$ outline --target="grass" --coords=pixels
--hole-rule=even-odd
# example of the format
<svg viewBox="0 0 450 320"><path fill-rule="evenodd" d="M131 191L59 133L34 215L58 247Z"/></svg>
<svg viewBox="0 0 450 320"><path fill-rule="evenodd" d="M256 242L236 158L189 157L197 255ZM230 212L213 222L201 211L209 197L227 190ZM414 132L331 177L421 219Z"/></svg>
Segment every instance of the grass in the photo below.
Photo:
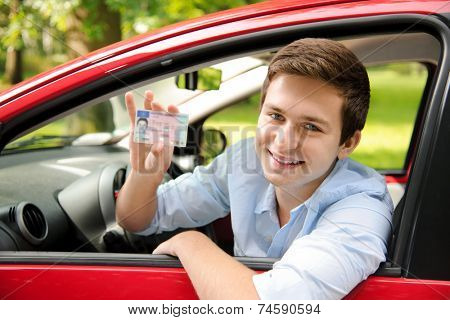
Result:
<svg viewBox="0 0 450 320"><path fill-rule="evenodd" d="M363 131L362 141L351 157L356 160L378 169L398 169L403 168L407 150L409 146L416 115L426 81L426 72L420 72L415 70L409 73L399 73L392 69L378 70L369 70L372 91L371 104L365 129Z"/></svg>

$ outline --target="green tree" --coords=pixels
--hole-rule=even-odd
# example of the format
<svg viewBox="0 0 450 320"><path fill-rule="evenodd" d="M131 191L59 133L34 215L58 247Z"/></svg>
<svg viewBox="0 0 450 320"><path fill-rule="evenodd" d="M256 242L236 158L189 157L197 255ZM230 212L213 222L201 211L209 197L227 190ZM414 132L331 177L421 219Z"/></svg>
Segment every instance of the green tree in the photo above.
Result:
<svg viewBox="0 0 450 320"><path fill-rule="evenodd" d="M42 55L42 41L44 32L52 35L56 39L60 39L62 33L58 27L60 25L51 24L55 22L54 17L60 18L67 10L53 10L59 14L49 15L49 4L59 3L60 9L63 8L62 2L46 0L0 0L0 50L7 53L0 57L2 64L2 69L5 73L4 80L9 83L13 84L21 81L26 70L22 70L24 54L27 50L38 55Z"/></svg>
<svg viewBox="0 0 450 320"><path fill-rule="evenodd" d="M223 0L219 1L201 0L150 0L144 1L102 0L0 0L0 70L4 71L7 64L6 82L15 83L22 79L23 73L21 69L24 52L28 51L41 57L48 57L55 53L63 53L67 59L71 59L120 40L138 34L172 23L188 19L202 16L209 13L257 2L257 0ZM34 73L25 70L25 75L30 75ZM37 68L36 72L42 71Z"/></svg>
<svg viewBox="0 0 450 320"><path fill-rule="evenodd" d="M79 55L84 55L90 52L121 40L122 39L121 28L121 17L119 11L108 5L107 0L81 0L78 5L71 11L67 21L66 30L66 43L68 48L69 58L73 58Z"/></svg>
<svg viewBox="0 0 450 320"><path fill-rule="evenodd" d="M262 0L222 0L218 1L204 0L158 0L136 1L125 2L121 0L105 0L110 7L119 11L122 17L122 31L125 38L142 33L173 23L188 19L200 17L207 14L222 10L228 9L258 2Z"/></svg>
<svg viewBox="0 0 450 320"><path fill-rule="evenodd" d="M10 0L8 3L10 10L5 10L2 7L2 21L1 25L4 27L1 29L7 31L2 34L2 51L7 52L4 58L5 64L4 70L5 74L5 79L10 83L14 84L22 81L22 56L24 44L23 43L22 29L24 20L25 13L22 9L21 0ZM4 28L5 24L9 27Z"/></svg>

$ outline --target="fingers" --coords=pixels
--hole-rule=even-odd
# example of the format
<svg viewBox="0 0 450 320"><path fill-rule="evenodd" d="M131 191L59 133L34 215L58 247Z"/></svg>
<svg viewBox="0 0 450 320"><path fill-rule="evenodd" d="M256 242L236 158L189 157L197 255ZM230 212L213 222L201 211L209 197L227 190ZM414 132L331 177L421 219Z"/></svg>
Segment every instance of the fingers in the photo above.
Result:
<svg viewBox="0 0 450 320"><path fill-rule="evenodd" d="M133 96L132 92L127 92L125 95L125 101L128 113L129 113L130 121L131 121L131 125L133 128L135 121L136 107Z"/></svg>
<svg viewBox="0 0 450 320"><path fill-rule="evenodd" d="M149 90L146 90L144 94L144 108L147 110L152 110L152 104L154 97L153 92Z"/></svg>
<svg viewBox="0 0 450 320"><path fill-rule="evenodd" d="M144 143L137 143L137 147L135 150L137 151L138 163L139 168L138 166L139 171L144 170L145 170L146 164L146 159L148 156L149 151L149 147Z"/></svg>
<svg viewBox="0 0 450 320"><path fill-rule="evenodd" d="M152 105L152 110L157 111L166 111L163 106L159 103L157 102L153 102Z"/></svg>
<svg viewBox="0 0 450 320"><path fill-rule="evenodd" d="M158 111L166 111L164 107L159 103L155 101L154 100L154 95L152 91L148 90L145 93L144 105L145 109L149 110Z"/></svg>
<svg viewBox="0 0 450 320"><path fill-rule="evenodd" d="M145 159L145 164L144 162L145 169L146 171L150 171L150 173L155 173L155 172L164 170L163 167L163 153L162 155L163 146L162 142L157 142L152 145L149 153Z"/></svg>
<svg viewBox="0 0 450 320"><path fill-rule="evenodd" d="M174 105L169 105L168 108L168 112L171 113L179 113L179 109Z"/></svg>
<svg viewBox="0 0 450 320"><path fill-rule="evenodd" d="M169 241L165 241L156 247L152 253L152 254L157 255L162 255L166 254L173 255L173 254L170 249Z"/></svg>
<svg viewBox="0 0 450 320"><path fill-rule="evenodd" d="M162 151L164 147L163 142L161 141L154 143L151 148L151 152L155 155L159 155Z"/></svg>
<svg viewBox="0 0 450 320"><path fill-rule="evenodd" d="M166 111L172 113L178 113L179 111L177 107L173 105L168 106L167 110L159 103L154 100L154 93L150 90L146 90L144 96L144 108L147 110L162 111ZM134 124L135 117L136 107L132 92L130 91L125 94L125 99L129 115Z"/></svg>
<svg viewBox="0 0 450 320"><path fill-rule="evenodd" d="M171 154L170 150L174 151L172 146L172 150L166 146L161 142L154 143L153 145L142 143L135 143L133 139L133 132L131 133L129 143L132 162L138 172L143 173L155 173L160 172L164 173L166 170L166 162L170 163ZM146 110L163 111L170 110L170 112L176 112L178 108L171 106L166 109L159 103L154 101L154 95L152 91L148 90L144 93L144 109ZM125 100L131 123L131 130L134 130L137 109L135 100L134 100L132 91L125 94Z"/></svg>

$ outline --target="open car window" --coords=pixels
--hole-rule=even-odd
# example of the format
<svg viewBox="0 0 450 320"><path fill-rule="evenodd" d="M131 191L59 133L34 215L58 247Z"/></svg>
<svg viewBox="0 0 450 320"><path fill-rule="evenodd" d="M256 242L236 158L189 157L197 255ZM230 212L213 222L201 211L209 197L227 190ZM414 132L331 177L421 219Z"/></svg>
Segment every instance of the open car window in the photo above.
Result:
<svg viewBox="0 0 450 320"><path fill-rule="evenodd" d="M70 228L74 228L73 237L66 247L50 242L44 246L31 248L36 250L57 251L98 251L127 253L131 252L148 253L156 240L128 234L115 225L114 210L115 197L125 181L128 157L128 143L129 121L124 99L125 89L116 94L58 119L8 144L6 150L11 160L17 150L28 156L21 168L9 164L12 170L0 172L4 179L11 179L15 173L24 174L36 184L43 177L55 176L59 179L47 184L39 195L20 191L6 200L26 200L36 204L47 215L53 215L48 221L66 221L63 228L56 224L50 225L48 230L53 240L63 238ZM215 141L208 141L205 131L214 130L222 132L227 146L255 135L259 111L260 90L266 75L268 66L276 50L265 50L246 55L235 56L199 66L192 66L188 71L198 70L207 66L222 70L222 82L219 90L189 90L176 87L176 75L187 71L179 71L155 80L148 79L132 88L137 106L142 108L144 92L149 89L153 91L157 101L163 105L176 104L182 113L188 113L193 134L189 136L191 148L189 152L176 152L174 159L177 175L193 170L197 164L207 164L221 152L221 148L211 148ZM371 84L371 104L361 143L351 157L386 174L404 170L412 139L412 133L417 121L417 117L429 74L423 60L385 58L381 56L366 63ZM233 238L228 221L204 227L203 231L214 239L231 255ZM60 152L50 160L33 160L31 149L44 151L55 148ZM404 184L389 187L395 204L403 197L404 188ZM80 198L87 199L94 205L81 208L78 204ZM104 165L114 161L120 161L105 170ZM159 242L169 238L169 234L159 236ZM82 184L93 176L90 186ZM42 195L48 196L51 200L42 199ZM64 207L55 210L59 204ZM408 37L400 41L410 41ZM97 186L93 181L98 178ZM357 45L360 39L354 39Z"/></svg>

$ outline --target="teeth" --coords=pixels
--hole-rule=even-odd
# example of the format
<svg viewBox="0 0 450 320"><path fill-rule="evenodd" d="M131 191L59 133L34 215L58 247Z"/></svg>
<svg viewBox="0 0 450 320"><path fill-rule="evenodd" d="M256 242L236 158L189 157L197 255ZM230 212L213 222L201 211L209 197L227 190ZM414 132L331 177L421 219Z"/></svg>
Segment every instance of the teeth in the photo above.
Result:
<svg viewBox="0 0 450 320"><path fill-rule="evenodd" d="M279 159L272 154L273 158L277 161L283 164L293 165L297 165L301 163L303 161L286 161Z"/></svg>

